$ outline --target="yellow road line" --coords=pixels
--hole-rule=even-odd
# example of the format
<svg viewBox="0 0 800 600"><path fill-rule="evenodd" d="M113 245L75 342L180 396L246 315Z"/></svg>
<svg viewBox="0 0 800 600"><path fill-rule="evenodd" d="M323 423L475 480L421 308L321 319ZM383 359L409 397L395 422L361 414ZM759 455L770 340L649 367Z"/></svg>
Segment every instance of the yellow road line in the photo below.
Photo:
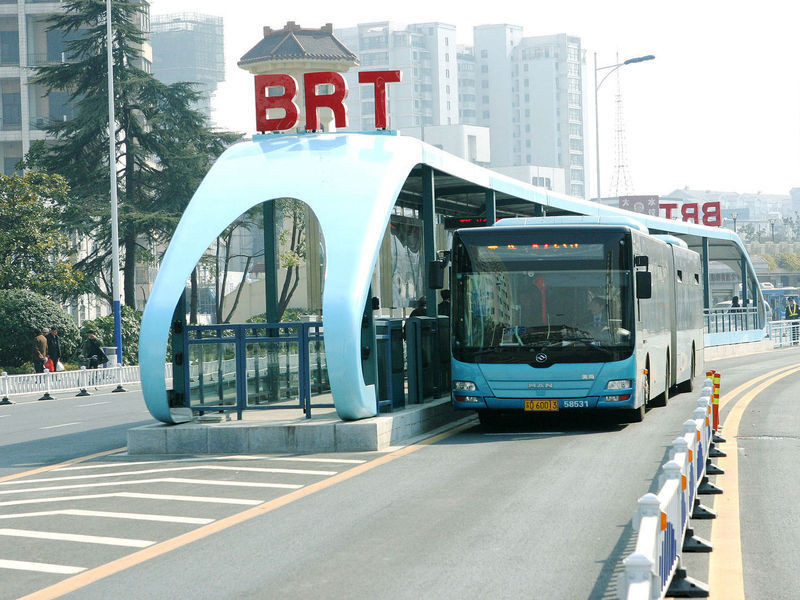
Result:
<svg viewBox="0 0 800 600"><path fill-rule="evenodd" d="M178 536L116 560L86 571L43 589L23 597L18 600L43 600L56 598L82 588L99 580L213 534L267 513L346 480L449 437L469 427L474 426L474 422L468 422L445 432L428 438L347 470L331 477L267 502Z"/></svg>
<svg viewBox="0 0 800 600"><path fill-rule="evenodd" d="M800 370L800 367L784 367L752 380L730 393L726 402L732 401L734 396L749 386L762 382L748 392L733 405L724 422L726 439L725 450L727 454L724 464L725 474L718 476L717 480L726 492L716 497L714 505L717 516L712 525L711 542L714 549L710 556L709 565L709 580L710 598L730 600L744 600L743 563L742 559L738 473L738 452L737 437L742 415L752 401L763 391L778 381Z"/></svg>
<svg viewBox="0 0 800 600"><path fill-rule="evenodd" d="M52 465L46 466L10 475L4 477L0 477L0 482L8 481L25 477L80 463L89 460L120 452L126 450L126 447L100 452L66 461Z"/></svg>

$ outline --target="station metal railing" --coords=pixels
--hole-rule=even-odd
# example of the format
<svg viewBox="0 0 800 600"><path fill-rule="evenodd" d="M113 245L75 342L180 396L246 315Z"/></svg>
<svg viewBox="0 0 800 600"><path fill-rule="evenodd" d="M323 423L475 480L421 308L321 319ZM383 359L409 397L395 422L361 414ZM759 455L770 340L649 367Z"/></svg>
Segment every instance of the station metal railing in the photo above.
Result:
<svg viewBox="0 0 800 600"><path fill-rule="evenodd" d="M301 408L309 419L313 408L333 408L323 336L323 322L283 322L209 325L186 325L183 337L183 396L186 406L199 413L235 411L240 420L245 410ZM404 318L375 319L378 372L376 407L377 412L388 412L450 392L449 318Z"/></svg>
<svg viewBox="0 0 800 600"><path fill-rule="evenodd" d="M704 309L704 328L706 333L718 333L753 330L762 328L764 326L759 324L758 308L754 307L742 308Z"/></svg>

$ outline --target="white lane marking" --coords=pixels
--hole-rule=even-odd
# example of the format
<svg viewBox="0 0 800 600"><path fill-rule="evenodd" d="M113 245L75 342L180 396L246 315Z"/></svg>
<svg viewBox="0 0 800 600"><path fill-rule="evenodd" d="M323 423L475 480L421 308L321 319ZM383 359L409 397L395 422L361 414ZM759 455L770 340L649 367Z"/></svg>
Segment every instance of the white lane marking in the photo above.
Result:
<svg viewBox="0 0 800 600"><path fill-rule="evenodd" d="M338 471L294 470L290 469L247 467L234 467L214 465L205 466L195 466L173 467L135 471L135 470L87 475L76 475L72 476L17 480L1 482L0 486L62 481L116 477L120 477L132 475L140 475L178 471L203 470L240 471L262 473L330 476L336 475Z"/></svg>
<svg viewBox="0 0 800 600"><path fill-rule="evenodd" d="M113 462L106 462L66 467L51 470L54 472L112 468L116 467L137 466L151 464L163 464L220 461L250 461L257 460L322 463L359 464L363 464L367 460L353 459L315 458L301 457L272 457L253 455L242 455L240 456L227 456L192 458L167 460L137 461L129 462L125 461Z"/></svg>
<svg viewBox="0 0 800 600"><path fill-rule="evenodd" d="M0 529L0 536L4 536L74 542L116 546L142 548L154 545L154 541L99 536L72 534L68 534L57 532L50 532L29 530L11 529Z"/></svg>
<svg viewBox="0 0 800 600"><path fill-rule="evenodd" d="M115 498L128 498L193 502L201 502L236 505L253 506L263 503L265 500L259 500L196 496L176 495L154 494L123 492L118 493L94 494L31 499L0 502L0 507L33 504L92 499Z"/></svg>
<svg viewBox="0 0 800 600"><path fill-rule="evenodd" d="M0 559L0 569L6 569L58 574L70 575L79 573L87 569L83 567L80 567L23 561L19 561Z"/></svg>
<svg viewBox="0 0 800 600"><path fill-rule="evenodd" d="M104 402L98 402L87 404L78 405L75 407L87 407L101 405L105 404L109 404L111 402L106 401Z"/></svg>
<svg viewBox="0 0 800 600"><path fill-rule="evenodd" d="M253 506L264 503L264 500L257 500L232 498L210 497L197 496L175 495L136 493L129 492L123 492L113 495L126 498L181 501L190 502L205 502L227 504Z"/></svg>
<svg viewBox="0 0 800 600"><path fill-rule="evenodd" d="M81 424L79 423L81 422L70 422L72 423L68 423L50 426L42 427L38 428L41 430L44 430L58 428Z"/></svg>
<svg viewBox="0 0 800 600"><path fill-rule="evenodd" d="M0 418L5 418L11 416L9 415L0 415Z"/></svg>
<svg viewBox="0 0 800 600"><path fill-rule="evenodd" d="M333 463L354 464L361 464L367 462L366 460L354 459L343 459L321 458L291 457L275 457L268 459L272 461L284 461L307 462Z"/></svg>
<svg viewBox="0 0 800 600"><path fill-rule="evenodd" d="M7 515L0 515L0 519L28 518L44 516L51 516L60 515L94 517L163 522L204 525L213 522L215 519L151 514L84 510L78 509L64 509L66 510L43 511L27 513L19 513Z"/></svg>
<svg viewBox="0 0 800 600"><path fill-rule="evenodd" d="M138 485L148 483L186 483L204 485L216 485L236 487L254 487L288 489L300 489L303 485L270 483L248 482L242 482L210 480L203 480L183 478L155 478L138 480L110 482L86 484L77 484L61 486L54 486L0 491L0 495L27 493L49 491L113 486L132 485Z"/></svg>

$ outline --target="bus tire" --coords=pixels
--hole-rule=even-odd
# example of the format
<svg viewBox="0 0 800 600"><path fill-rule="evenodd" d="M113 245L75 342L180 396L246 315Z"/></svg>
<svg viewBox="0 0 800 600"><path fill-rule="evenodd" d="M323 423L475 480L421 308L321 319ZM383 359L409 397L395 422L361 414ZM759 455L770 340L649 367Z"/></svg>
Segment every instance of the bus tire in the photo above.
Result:
<svg viewBox="0 0 800 600"><path fill-rule="evenodd" d="M667 354L665 373L664 391L657 398L654 402L654 406L667 406L669 398L670 392L670 379L671 375L670 358Z"/></svg>
<svg viewBox="0 0 800 600"><path fill-rule="evenodd" d="M691 361L691 370L689 379L685 381L680 383L677 387L678 392L683 393L689 393L693 391L694 387L694 381L696 374L695 351L694 345L692 348Z"/></svg>
<svg viewBox="0 0 800 600"><path fill-rule="evenodd" d="M637 408L629 409L625 411L625 415L624 422L633 423L642 422L644 418L650 394L650 377L649 358L648 360L646 369L647 373L644 378L644 383L642 391L643 399L642 404Z"/></svg>

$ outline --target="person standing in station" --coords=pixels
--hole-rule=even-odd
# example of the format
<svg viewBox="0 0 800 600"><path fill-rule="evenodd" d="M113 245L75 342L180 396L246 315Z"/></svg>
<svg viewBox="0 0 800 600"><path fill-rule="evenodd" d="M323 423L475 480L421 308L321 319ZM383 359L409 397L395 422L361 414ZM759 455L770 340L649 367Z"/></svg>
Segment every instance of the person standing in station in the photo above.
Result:
<svg viewBox="0 0 800 600"><path fill-rule="evenodd" d="M450 302L451 296L450 290L446 289L442 289L440 293L442 299L437 308L437 314L444 316L450 316L450 312L451 306Z"/></svg>
<svg viewBox="0 0 800 600"><path fill-rule="evenodd" d="M45 369L44 366L47 359L48 343L45 334L49 333L49 329L45 328L40 331L40 333L34 338L33 359L34 373L43 373Z"/></svg>
<svg viewBox="0 0 800 600"><path fill-rule="evenodd" d="M792 296L793 297L789 297L788 303L785 312L785 319L790 321L792 344L797 344L798 340L798 328L800 317L800 312L797 303L796 298Z"/></svg>

